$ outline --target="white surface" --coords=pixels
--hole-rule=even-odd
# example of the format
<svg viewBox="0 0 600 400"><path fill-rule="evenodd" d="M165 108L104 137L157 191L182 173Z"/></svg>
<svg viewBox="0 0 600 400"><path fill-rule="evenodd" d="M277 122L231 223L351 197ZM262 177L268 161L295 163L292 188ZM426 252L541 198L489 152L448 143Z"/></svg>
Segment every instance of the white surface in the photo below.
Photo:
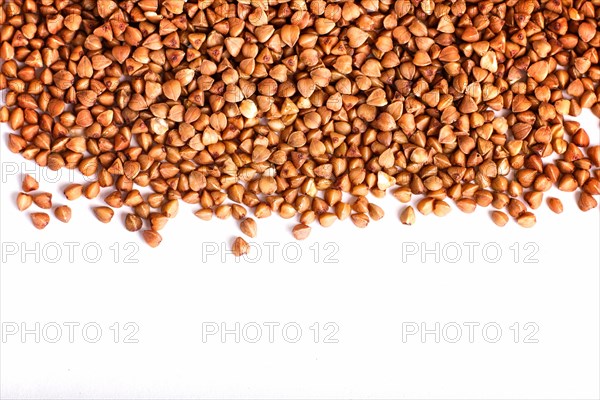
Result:
<svg viewBox="0 0 600 400"><path fill-rule="evenodd" d="M0 358L0 398L453 398L590 399L599 397L599 273L600 211L579 212L574 195L552 190L551 195L562 198L566 209L562 215L552 215L545 204L536 212L538 223L533 229L522 229L513 222L501 229L489 220L489 208L467 216L455 209L445 218L417 216L416 226L402 226L397 218L401 205L391 196L378 202L388 215L361 231L347 221L326 229L315 226L306 242L296 243L289 231L295 222L274 217L261 221L253 252L256 262L238 261L224 251L239 233L236 220L204 222L194 217L189 206L161 232L165 240L157 250L146 246L139 235L124 230L120 211L108 226L96 221L89 208L102 200L68 202L61 193L67 181L82 179L63 170L56 183L56 173L41 169L6 150L6 126L2 128L1 152L2 182L0 194L2 258L0 285L2 335ZM53 192L55 205L68 203L74 210L70 224L63 224L54 218L44 231L33 229L27 213L17 212L15 201L23 172L32 172L40 180L41 190ZM440 324L440 343L431 333L423 338L408 332L424 323L429 330ZM214 326L233 329L239 322L241 339L237 344L234 335L207 335ZM593 142L598 143L598 121L587 112L587 128ZM34 330L39 323L39 344L33 332L22 336L23 328ZM464 336L452 344L457 324ZM303 332L298 342L292 343L297 325ZM502 336L494 344L495 327L502 328ZM478 324L470 341L468 323ZM263 337L251 344L259 325ZM497 262L491 262L497 248L502 252ZM63 335L54 344L57 325ZM275 325L271 344L268 323ZM96 326L103 332L94 344ZM457 248L464 254L453 264ZM490 324L486 336L481 332L484 324ZM72 341L69 337L69 323L74 326ZM280 328L290 323L286 337ZM439 251L427 255L422 249L435 249ZM476 246L471 260L468 246ZM314 330L320 331L315 344ZM81 331L88 324L87 336Z"/></svg>

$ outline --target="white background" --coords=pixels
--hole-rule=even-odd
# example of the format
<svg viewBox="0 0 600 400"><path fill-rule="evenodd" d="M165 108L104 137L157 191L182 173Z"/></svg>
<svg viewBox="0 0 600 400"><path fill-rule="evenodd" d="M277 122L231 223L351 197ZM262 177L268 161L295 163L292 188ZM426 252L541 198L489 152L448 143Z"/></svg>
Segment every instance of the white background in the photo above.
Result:
<svg viewBox="0 0 600 400"><path fill-rule="evenodd" d="M238 261L226 252L235 236L241 235L235 220L204 222L193 216L194 207L185 205L162 232L164 241L156 250L145 246L139 234L124 230L121 210L107 226L96 220L89 207L102 204L102 199L67 201L61 192L69 181L84 182L78 174L40 169L6 149L7 126L2 126L0 211L2 252L0 275L0 307L3 337L0 343L0 398L415 398L590 399L599 397L599 276L600 210L581 213L573 195L553 189L550 195L562 198L566 212L554 216L545 204L536 212L538 223L530 230L513 223L498 229L489 218L491 207L466 216L455 208L445 219L417 214L416 226L401 225L398 215L403 206L391 196L375 202L385 208L386 218L359 231L348 219L327 229L315 225L308 240L296 243L290 232L295 222L274 217L259 221L259 236L253 241L252 260ZM54 193L53 204L69 204L74 212L70 224L63 224L53 217L47 229L38 232L30 223L29 212L18 212L15 201L24 171L39 179L42 190ZM586 112L585 125L594 143L598 142L598 120ZM208 335L208 328L234 329L239 324L239 344L234 333ZM409 328L428 329L434 333L408 335ZM276 324L271 344L267 323ZM262 327L262 335L255 344L256 326ZM468 323L478 324L469 339ZM302 330L297 342L293 343L296 326ZM70 341L68 323L76 324ZM103 331L95 344L95 327ZM462 327L457 343L455 326ZM23 328L34 331L23 336ZM62 327L58 340L56 326Z"/></svg>

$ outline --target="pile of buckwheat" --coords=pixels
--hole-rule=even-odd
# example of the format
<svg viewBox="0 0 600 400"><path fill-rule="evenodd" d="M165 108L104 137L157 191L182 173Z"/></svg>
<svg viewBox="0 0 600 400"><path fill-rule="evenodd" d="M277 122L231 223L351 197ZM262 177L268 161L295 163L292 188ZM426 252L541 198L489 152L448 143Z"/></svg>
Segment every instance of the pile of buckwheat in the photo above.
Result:
<svg viewBox="0 0 600 400"><path fill-rule="evenodd" d="M512 217L525 228L535 224L534 210L541 206L545 194L555 186L562 191L577 191L578 205L583 212L596 208L600 185L600 146L591 146L587 132L574 119L587 107L600 118L600 30L600 0L389 1L159 0L124 1L100 0L12 0L1 5L0 89L7 89L0 117L12 130L5 139L11 151L52 170L76 169L94 181L71 185L64 191L67 199L103 197L106 206L93 208L98 220L110 222L115 208L130 207L124 226L131 231L143 230L143 238L153 247L161 243L160 229L177 214L179 201L198 205L198 219L234 217L245 235L256 236L256 220L274 214L300 220L292 232L297 239L306 239L315 220L325 227L348 217L360 229L383 217L383 210L370 201L390 193L405 204L418 194L417 212L442 216L451 211L450 203L465 212L492 205L491 219L502 227ZM416 211L408 204L400 214L401 223L414 224ZM50 218L44 212L30 215L37 228L45 228ZM232 245L237 256L248 252L248 243L239 236ZM558 198L547 198L547 205L558 214L564 208ZM22 193L18 202L22 211L33 204L29 194ZM54 214L65 223L70 217L70 209L65 206ZM51 199L44 195L36 202L51 208Z"/></svg>

